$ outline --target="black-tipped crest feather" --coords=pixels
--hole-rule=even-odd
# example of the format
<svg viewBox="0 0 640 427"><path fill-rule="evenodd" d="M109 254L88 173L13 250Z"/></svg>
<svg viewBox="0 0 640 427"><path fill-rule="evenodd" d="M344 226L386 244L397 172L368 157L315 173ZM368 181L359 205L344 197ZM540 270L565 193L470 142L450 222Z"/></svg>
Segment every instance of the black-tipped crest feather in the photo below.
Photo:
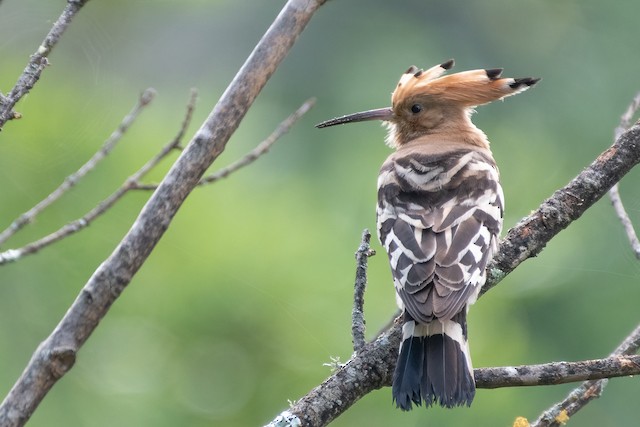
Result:
<svg viewBox="0 0 640 427"><path fill-rule="evenodd" d="M444 69L444 70L448 70L452 68L455 64L455 63L454 59L450 59L440 64L440 67Z"/></svg>
<svg viewBox="0 0 640 427"><path fill-rule="evenodd" d="M539 82L542 78L536 78L527 77L523 78L518 78L514 79L514 82L509 85L511 88L516 89L522 86L526 86L530 87L534 85Z"/></svg>
<svg viewBox="0 0 640 427"><path fill-rule="evenodd" d="M503 71L503 69L501 68L495 68L493 69L486 69L485 71L489 79L494 80L500 77Z"/></svg>

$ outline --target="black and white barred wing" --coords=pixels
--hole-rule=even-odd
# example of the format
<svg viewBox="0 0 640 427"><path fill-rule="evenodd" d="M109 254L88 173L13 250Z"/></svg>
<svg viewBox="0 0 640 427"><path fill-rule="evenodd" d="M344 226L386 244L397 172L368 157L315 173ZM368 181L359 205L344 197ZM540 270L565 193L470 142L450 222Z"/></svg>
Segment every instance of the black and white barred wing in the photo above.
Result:
<svg viewBox="0 0 640 427"><path fill-rule="evenodd" d="M389 255L396 290L403 306L416 321L426 324L434 319L450 319L463 309L466 304L474 302L486 278L484 269L497 247L497 237L501 230L504 201L496 167L491 157L480 151L465 151L445 154L423 155L412 153L404 156L399 152L383 165L378 184L378 229L380 240Z"/></svg>

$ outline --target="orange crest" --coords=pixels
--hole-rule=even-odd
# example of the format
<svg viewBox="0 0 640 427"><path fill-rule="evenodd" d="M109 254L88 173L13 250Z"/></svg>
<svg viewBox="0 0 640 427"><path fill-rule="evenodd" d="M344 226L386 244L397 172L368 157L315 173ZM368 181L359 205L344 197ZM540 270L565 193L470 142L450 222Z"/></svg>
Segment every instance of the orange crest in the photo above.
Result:
<svg viewBox="0 0 640 427"><path fill-rule="evenodd" d="M408 100L416 97L425 98L431 103L438 103L456 105L463 107L473 107L491 102L512 95L522 92L539 81L539 79L531 78L501 78L502 69L481 69L461 72L442 77L441 76L454 65L454 61L450 60L426 70L420 70L414 66L410 67L401 77L397 86L392 95L392 104L394 108Z"/></svg>

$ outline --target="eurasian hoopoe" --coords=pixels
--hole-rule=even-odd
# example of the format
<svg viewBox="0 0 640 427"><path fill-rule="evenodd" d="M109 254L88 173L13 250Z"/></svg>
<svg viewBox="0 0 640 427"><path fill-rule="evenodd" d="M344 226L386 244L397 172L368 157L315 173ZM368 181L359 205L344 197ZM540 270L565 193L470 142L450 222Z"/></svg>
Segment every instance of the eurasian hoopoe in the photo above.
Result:
<svg viewBox="0 0 640 427"><path fill-rule="evenodd" d="M469 305L475 301L486 279L485 268L496 250L502 225L504 201L497 168L486 135L470 121L474 107L524 91L538 82L536 78L500 78L502 69L473 70L439 77L455 63L451 60L424 71L412 66L401 78L392 96L392 107L367 111L337 118L318 124L318 128L366 120L383 120L388 127L387 144L396 150L382 165L378 180L377 226L380 241L388 253L398 304L402 312L403 338L393 379L392 393L396 406L410 411L412 404L429 406L436 403L444 407L470 405L475 395L475 384L467 339L466 317Z"/></svg>

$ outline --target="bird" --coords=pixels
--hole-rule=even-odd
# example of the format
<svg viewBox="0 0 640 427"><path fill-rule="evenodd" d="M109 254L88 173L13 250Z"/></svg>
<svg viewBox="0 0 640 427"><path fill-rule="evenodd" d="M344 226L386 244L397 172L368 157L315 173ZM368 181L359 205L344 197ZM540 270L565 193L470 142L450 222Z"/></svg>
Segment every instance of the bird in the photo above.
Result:
<svg viewBox="0 0 640 427"><path fill-rule="evenodd" d="M479 69L443 75L455 65L452 59L425 70L412 66L402 75L391 96L391 106L338 117L318 124L318 128L377 119L387 126L386 144L395 150L382 164L377 181L377 229L380 242L388 254L398 305L401 311L402 339L392 381L392 400L398 408L407 412L415 405L429 407L436 405L448 408L471 405L476 391L467 333L467 313L485 282L487 265L497 251L504 213L504 197L498 170L486 134L471 122L475 107L525 91L536 84L541 78L502 78L502 68Z"/></svg>

